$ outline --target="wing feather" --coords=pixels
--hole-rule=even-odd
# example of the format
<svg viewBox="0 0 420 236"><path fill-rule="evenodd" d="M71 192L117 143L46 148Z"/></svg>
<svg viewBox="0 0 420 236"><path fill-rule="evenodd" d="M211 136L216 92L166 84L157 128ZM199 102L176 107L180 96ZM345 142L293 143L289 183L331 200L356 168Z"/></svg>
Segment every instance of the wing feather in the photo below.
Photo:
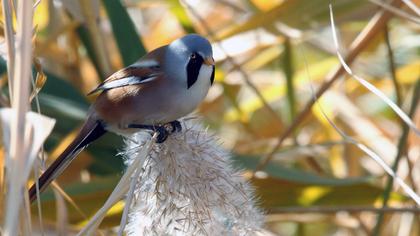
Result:
<svg viewBox="0 0 420 236"><path fill-rule="evenodd" d="M139 85L149 83L159 78L163 73L161 66L161 60L165 47L161 47L149 53L149 54L132 65L122 69L116 72L96 87L96 88L87 94L90 95L102 91L106 91L111 89L134 85Z"/></svg>

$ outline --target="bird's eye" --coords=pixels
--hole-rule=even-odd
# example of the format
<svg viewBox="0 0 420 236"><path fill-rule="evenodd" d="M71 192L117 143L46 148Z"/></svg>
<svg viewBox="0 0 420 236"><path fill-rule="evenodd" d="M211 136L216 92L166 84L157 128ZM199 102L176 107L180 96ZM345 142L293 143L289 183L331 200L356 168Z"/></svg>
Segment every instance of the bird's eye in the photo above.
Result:
<svg viewBox="0 0 420 236"><path fill-rule="evenodd" d="M190 59L196 59L197 58L197 54L196 53L192 53L190 56Z"/></svg>

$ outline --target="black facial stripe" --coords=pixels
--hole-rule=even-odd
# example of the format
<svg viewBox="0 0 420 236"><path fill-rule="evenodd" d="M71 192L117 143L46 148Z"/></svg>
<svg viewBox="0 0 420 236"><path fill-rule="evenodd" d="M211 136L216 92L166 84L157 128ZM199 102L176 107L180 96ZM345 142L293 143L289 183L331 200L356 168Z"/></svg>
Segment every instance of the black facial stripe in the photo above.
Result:
<svg viewBox="0 0 420 236"><path fill-rule="evenodd" d="M195 54L195 57L190 59L187 65L186 71L187 73L187 87L188 89L197 81L200 70L201 67L204 61L202 57L198 54Z"/></svg>
<svg viewBox="0 0 420 236"><path fill-rule="evenodd" d="M214 81L215 73L215 66L212 66L212 73L210 78L211 84L212 85Z"/></svg>

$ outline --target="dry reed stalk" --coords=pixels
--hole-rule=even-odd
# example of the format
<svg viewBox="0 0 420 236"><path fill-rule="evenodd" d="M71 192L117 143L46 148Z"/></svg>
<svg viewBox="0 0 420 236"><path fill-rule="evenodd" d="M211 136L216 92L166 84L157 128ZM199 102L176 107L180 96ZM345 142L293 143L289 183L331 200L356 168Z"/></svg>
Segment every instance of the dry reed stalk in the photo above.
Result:
<svg viewBox="0 0 420 236"><path fill-rule="evenodd" d="M26 180L21 177L27 161L26 158L29 149L27 135L30 130L26 125L26 113L29 107L29 90L31 74L32 46L31 42L32 36L32 25L33 7L31 1L19 1L17 14L18 24L18 28L16 37L17 43L13 76L13 92L12 106L13 110L11 118L11 135L9 157L6 163L7 164L8 186L6 200L6 212L4 230L4 235L18 235L18 224L19 214L21 209ZM6 22L6 24L12 24L12 22ZM11 44L8 48L12 47Z"/></svg>
<svg viewBox="0 0 420 236"><path fill-rule="evenodd" d="M139 168L143 165L143 161L145 160L156 140L157 135L155 134L143 147L139 152L136 158L132 164L127 169L125 173L121 178L119 182L105 203L95 214L90 220L78 234L79 235L90 235L94 234L96 230L106 215L107 211L120 200L122 199L129 189L130 184L130 180L132 176L137 170Z"/></svg>

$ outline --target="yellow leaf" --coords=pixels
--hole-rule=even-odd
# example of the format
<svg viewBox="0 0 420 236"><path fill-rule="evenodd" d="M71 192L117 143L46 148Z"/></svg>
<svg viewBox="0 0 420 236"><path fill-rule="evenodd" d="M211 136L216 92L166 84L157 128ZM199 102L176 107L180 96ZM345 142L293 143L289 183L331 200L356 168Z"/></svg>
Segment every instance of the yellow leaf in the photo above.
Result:
<svg viewBox="0 0 420 236"><path fill-rule="evenodd" d="M400 68L396 71L396 75L399 82L405 84L411 84L416 82L420 77L420 60L418 60L411 63Z"/></svg>
<svg viewBox="0 0 420 236"><path fill-rule="evenodd" d="M254 0L250 1L260 10L262 11L266 11L270 10L276 6L284 2L283 0Z"/></svg>
<svg viewBox="0 0 420 236"><path fill-rule="evenodd" d="M33 22L37 27L37 28L42 30L43 29L47 26L49 20L49 16L48 5L49 1L40 1L40 2L36 8L34 14Z"/></svg>
<svg viewBox="0 0 420 236"><path fill-rule="evenodd" d="M317 103L312 107L312 111L314 115L325 127L329 127L331 126L327 119L325 117L326 115L329 119L333 120L333 115L334 117L333 111L333 107L331 103L324 95L323 97L318 98Z"/></svg>
<svg viewBox="0 0 420 236"><path fill-rule="evenodd" d="M279 57L283 50L279 45L275 45L273 46L268 48L264 50L259 51L253 58L244 64L243 68L246 70L256 70L271 62Z"/></svg>
<svg viewBox="0 0 420 236"><path fill-rule="evenodd" d="M111 217L115 215L121 215L123 211L125 205L123 201L120 201L115 204L115 205L110 208L106 215L106 217ZM86 219L88 220L81 221L81 222L76 225L81 228L87 224L90 220L91 219Z"/></svg>
<svg viewBox="0 0 420 236"><path fill-rule="evenodd" d="M301 192L301 194L298 199L297 199L300 204L306 206L310 205L321 197L325 195L329 192L331 191L331 189L327 187L319 187L316 186L312 187L308 187Z"/></svg>

